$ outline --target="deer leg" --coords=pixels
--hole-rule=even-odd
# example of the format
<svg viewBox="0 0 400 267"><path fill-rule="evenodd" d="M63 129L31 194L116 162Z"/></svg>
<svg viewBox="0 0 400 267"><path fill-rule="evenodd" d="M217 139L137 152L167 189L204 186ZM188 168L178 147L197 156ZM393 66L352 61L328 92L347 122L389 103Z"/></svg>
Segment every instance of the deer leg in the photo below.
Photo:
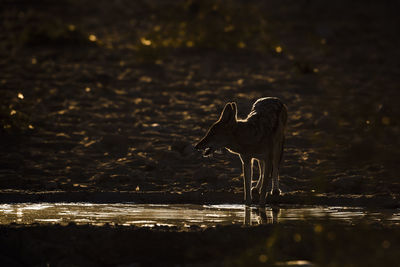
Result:
<svg viewBox="0 0 400 267"><path fill-rule="evenodd" d="M247 205L251 205L251 190L252 170L252 162L251 158L245 158L241 157L243 167L244 185L244 196L245 204Z"/></svg>
<svg viewBox="0 0 400 267"><path fill-rule="evenodd" d="M274 150L272 162L272 186L271 195L275 196L279 196L281 194L281 190L279 188L279 167L282 156L283 150L282 143L280 142L276 142L278 143L274 146Z"/></svg>
<svg viewBox="0 0 400 267"><path fill-rule="evenodd" d="M252 197L253 201L259 201L260 190L262 182L262 178L264 174L263 172L264 168L262 165L263 164L261 160L257 160L258 164L259 174L258 182L257 180L256 186L252 187L251 192L252 190Z"/></svg>
<svg viewBox="0 0 400 267"><path fill-rule="evenodd" d="M263 162L262 164L261 160L257 160L258 164L259 173L259 177L255 187L258 191L260 190L262 178L263 176L263 171L262 166Z"/></svg>
<svg viewBox="0 0 400 267"><path fill-rule="evenodd" d="M272 166L271 161L268 157L266 161L263 160L262 163L263 175L261 184L260 197L259 202L260 206L264 206L266 201L267 187L267 183L268 179L270 176Z"/></svg>

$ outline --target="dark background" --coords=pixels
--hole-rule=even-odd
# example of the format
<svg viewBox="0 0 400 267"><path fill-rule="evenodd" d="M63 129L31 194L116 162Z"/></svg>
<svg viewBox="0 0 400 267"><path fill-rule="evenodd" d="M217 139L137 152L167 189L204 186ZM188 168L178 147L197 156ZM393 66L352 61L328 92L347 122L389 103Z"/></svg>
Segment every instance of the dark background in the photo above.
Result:
<svg viewBox="0 0 400 267"><path fill-rule="evenodd" d="M359 194L373 206L399 208L399 86L400 82L399 49L399 6L396 1L296 0L250 1L76 0L1 0L0 9L0 201L8 203L38 195L37 201L49 201L49 194L66 196L62 201L83 201L72 196L96 195L103 201L104 195L145 195L150 202L167 203L186 200L185 196L206 196L206 202L215 199L229 204L242 197L241 165L237 156L226 154L204 159L192 146L218 117L226 102L236 100L240 117L245 118L256 98L277 95L287 104L289 112L286 149L281 174L281 188L285 194L278 201L311 199L308 204L319 205L330 203L318 199L335 199L334 205L358 205ZM237 225L204 229L197 227L181 228L160 226L149 229L114 225L4 225L0 227L0 263L5 266L183 266L275 266L276 262L304 259L321 266L394 266L398 263L399 225L368 220L355 223L336 223L320 219L247 227ZM397 209L386 210L388 218L398 213Z"/></svg>
<svg viewBox="0 0 400 267"><path fill-rule="evenodd" d="M278 96L287 104L289 112L286 149L281 175L281 185L284 192L296 191L343 194L398 194L400 187L397 173L399 161L399 19L396 1L177 1L40 0L36 1L2 1L0 5L0 189L40 191L47 190L133 191L204 192L242 192L241 166L238 157L231 155L216 156L212 159L203 158L192 146L218 116L227 101L237 101L240 117L245 117L256 99L265 96Z"/></svg>

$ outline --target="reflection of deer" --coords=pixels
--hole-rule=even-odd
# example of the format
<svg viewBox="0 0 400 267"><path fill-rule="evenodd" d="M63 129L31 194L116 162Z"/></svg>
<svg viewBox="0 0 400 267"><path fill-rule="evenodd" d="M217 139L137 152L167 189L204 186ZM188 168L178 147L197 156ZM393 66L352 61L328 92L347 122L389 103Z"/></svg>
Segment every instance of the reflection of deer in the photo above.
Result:
<svg viewBox="0 0 400 267"><path fill-rule="evenodd" d="M258 224L274 224L278 223L278 219L280 212L280 208L276 206L274 206L270 209L266 209L262 207L255 209L255 213L257 217ZM251 208L246 206L244 212L245 212L244 217L244 225L252 225L251 215Z"/></svg>
<svg viewBox="0 0 400 267"><path fill-rule="evenodd" d="M225 148L232 153L239 155L242 162L244 181L244 196L246 205L250 205L252 200L258 200L260 205L264 207L266 200L268 178L272 176L272 187L271 194L275 196L280 194L279 183L279 168L282 158L284 142L284 134L287 117L287 111L286 107L278 98L272 97L260 98L254 103L251 111L245 120L238 120L236 103L227 103L218 121L212 125L205 136L196 144L195 148L205 150L204 155L211 155L214 151ZM254 160L258 161L260 173L256 187L251 188Z"/></svg>

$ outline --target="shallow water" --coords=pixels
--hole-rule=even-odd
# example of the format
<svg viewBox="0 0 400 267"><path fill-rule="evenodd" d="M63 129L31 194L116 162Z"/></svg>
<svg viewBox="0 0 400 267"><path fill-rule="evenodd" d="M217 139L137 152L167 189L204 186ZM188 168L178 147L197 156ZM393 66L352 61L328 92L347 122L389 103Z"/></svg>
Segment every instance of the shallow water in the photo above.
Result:
<svg viewBox="0 0 400 267"><path fill-rule="evenodd" d="M270 223L284 223L290 221L301 221L326 219L350 223L361 222L372 223L377 222L394 225L400 225L400 210L368 210L363 208L351 207L292 206L268 207L262 209L255 207L245 207L241 205L204 205L182 204L135 204L131 203L111 204L71 203L20 203L16 204L0 204L0 224L6 225L11 223L22 224L67 224L71 222L78 224L90 224L94 225L115 224L127 226L145 226L149 227L160 226L168 226L187 227L195 225L201 227L212 227L218 225L242 224L251 225Z"/></svg>

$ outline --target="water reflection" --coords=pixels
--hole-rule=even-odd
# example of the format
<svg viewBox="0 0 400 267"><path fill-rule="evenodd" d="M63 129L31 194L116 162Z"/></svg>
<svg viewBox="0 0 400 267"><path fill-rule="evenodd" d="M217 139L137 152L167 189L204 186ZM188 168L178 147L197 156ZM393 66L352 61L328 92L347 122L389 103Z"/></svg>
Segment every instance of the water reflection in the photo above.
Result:
<svg viewBox="0 0 400 267"><path fill-rule="evenodd" d="M351 223L359 221L370 223L377 222L395 225L400 225L400 210L367 210L362 208L346 207L324 207L302 206L270 206L265 208L253 207L246 207L242 205L203 205L181 204L168 205L154 204L135 204L131 203L109 204L77 203L21 203L17 204L0 204L0 224L31 224L35 223L44 224L67 224L71 222L78 224L104 225L105 224L131 226L145 226L149 227L164 226L189 227L193 226L202 227L213 227L217 225L229 225L234 224L250 226L254 225L284 223L289 221L320 220L326 219Z"/></svg>
<svg viewBox="0 0 400 267"><path fill-rule="evenodd" d="M276 206L273 206L269 208L261 207L251 209L250 207L246 206L245 209L244 221L244 225L263 224L273 224L278 223L278 219L280 211L280 208ZM254 220L252 220L252 215L254 216Z"/></svg>

